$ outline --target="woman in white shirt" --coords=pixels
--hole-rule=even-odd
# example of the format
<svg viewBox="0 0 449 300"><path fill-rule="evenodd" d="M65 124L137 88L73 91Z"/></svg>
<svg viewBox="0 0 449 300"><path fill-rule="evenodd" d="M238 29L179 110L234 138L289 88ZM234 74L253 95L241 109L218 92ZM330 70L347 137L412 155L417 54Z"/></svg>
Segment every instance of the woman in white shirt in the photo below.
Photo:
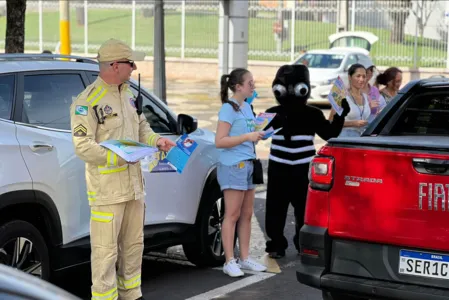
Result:
<svg viewBox="0 0 449 300"><path fill-rule="evenodd" d="M348 69L349 83L349 87L346 98L350 108L350 113L346 116L343 129L339 136L339 137L360 136L367 126L371 111L367 95L362 92L362 90L365 86L366 80L366 70L364 66L360 64L354 64ZM332 109L329 116L329 120L332 120L336 112Z"/></svg>

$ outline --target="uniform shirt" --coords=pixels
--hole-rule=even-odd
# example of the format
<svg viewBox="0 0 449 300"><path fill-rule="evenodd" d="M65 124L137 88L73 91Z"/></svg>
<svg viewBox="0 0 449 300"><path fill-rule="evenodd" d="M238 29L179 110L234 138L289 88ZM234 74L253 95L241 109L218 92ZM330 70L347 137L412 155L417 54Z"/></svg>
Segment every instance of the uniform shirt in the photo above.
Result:
<svg viewBox="0 0 449 300"><path fill-rule="evenodd" d="M109 85L99 77L96 81L87 87L77 98L71 106L71 124L73 140L76 155L86 162L87 197L91 205L107 205L137 199L141 199L145 196L143 178L140 163L129 164L111 151L98 144L106 140L127 139L146 143L155 148L159 136L150 127L143 114L139 116L136 112L134 97L127 84L117 85Z"/></svg>
<svg viewBox="0 0 449 300"><path fill-rule="evenodd" d="M235 111L231 104L227 103L223 104L219 112L218 120L231 124L229 135L230 137L243 135L244 134L255 131L255 118L251 106L246 102L243 103L239 111ZM250 141L245 141L245 142L231 148L226 148L220 149L220 153L219 162L224 165L231 166L245 160L253 159L256 157L254 147L254 143ZM238 103L233 98L229 100Z"/></svg>

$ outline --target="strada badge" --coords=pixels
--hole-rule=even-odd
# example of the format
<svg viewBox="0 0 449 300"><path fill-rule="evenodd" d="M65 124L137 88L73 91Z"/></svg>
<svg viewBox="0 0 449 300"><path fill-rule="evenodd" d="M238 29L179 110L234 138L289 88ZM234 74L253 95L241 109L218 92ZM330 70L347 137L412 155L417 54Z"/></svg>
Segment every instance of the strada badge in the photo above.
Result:
<svg viewBox="0 0 449 300"><path fill-rule="evenodd" d="M359 186L361 182L362 183L367 183L382 184L383 182L383 180L379 178L362 177L356 176L351 176L345 175L344 177L345 181L345 185L350 186Z"/></svg>

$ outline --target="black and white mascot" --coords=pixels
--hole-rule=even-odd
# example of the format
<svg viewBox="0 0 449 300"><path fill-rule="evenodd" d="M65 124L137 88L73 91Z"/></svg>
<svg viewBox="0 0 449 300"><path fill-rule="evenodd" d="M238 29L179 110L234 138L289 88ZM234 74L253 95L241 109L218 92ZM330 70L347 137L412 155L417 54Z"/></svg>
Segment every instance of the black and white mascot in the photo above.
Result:
<svg viewBox="0 0 449 300"><path fill-rule="evenodd" d="M308 176L309 164L315 154L314 138L316 134L325 140L338 136L342 129L345 118L349 111L349 106L345 98L342 103L343 112L341 116L335 114L333 121L328 121L320 109L307 105L307 101L311 91L308 68L304 65L283 65L278 71L272 85L272 90L279 105L269 108L266 112L277 114L269 125L275 129L283 128L272 136L268 167L265 226L267 235L270 240L266 242L266 252L273 258L280 258L285 256L285 251L288 247L288 242L284 235L284 230L288 208L290 203L294 208L296 228L293 240L295 247L299 253L299 231L304 222L304 215L308 186Z"/></svg>

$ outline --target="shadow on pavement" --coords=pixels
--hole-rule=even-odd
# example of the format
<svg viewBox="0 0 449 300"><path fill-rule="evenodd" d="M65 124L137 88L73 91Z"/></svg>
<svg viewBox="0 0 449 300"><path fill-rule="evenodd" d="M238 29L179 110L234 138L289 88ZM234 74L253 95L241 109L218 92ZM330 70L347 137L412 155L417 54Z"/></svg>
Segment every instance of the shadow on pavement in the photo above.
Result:
<svg viewBox="0 0 449 300"><path fill-rule="evenodd" d="M242 279L243 278L231 278L225 275L221 270L206 268L198 268L194 266L164 261L157 261L144 259L142 270L142 295L148 299L158 299L177 300L186 299L209 291ZM91 280L90 265L84 265L69 270L58 272L53 281L53 283L76 296L86 300L91 299Z"/></svg>

